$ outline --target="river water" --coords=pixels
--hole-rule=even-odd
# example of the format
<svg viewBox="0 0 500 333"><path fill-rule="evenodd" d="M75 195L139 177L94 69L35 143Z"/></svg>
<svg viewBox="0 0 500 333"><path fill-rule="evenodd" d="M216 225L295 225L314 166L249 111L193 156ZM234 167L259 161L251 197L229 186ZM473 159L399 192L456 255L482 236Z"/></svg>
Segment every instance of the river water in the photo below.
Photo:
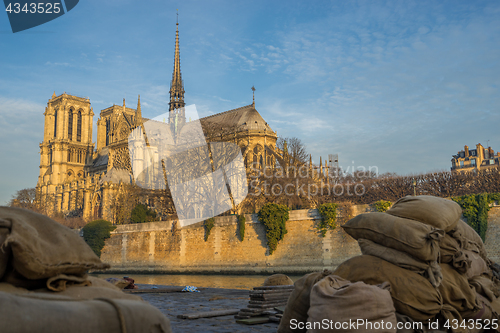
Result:
<svg viewBox="0 0 500 333"><path fill-rule="evenodd" d="M188 286L219 288L238 289L250 289L257 286L261 286L269 275L198 275L194 274L190 275L166 274L131 274L127 276L133 278L137 284L163 285L170 286ZM115 275L105 274L91 274L103 278L113 277L120 278L124 275L113 274ZM290 275L290 277L294 282L303 276Z"/></svg>

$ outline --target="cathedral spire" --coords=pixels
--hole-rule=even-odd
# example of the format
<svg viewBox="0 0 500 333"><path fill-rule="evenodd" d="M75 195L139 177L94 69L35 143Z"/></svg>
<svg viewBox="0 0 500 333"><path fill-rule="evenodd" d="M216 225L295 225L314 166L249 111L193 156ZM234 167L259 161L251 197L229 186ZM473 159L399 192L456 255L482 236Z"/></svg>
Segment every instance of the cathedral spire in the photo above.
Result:
<svg viewBox="0 0 500 333"><path fill-rule="evenodd" d="M170 94L169 111L182 108L185 106L184 99L184 90L180 67L180 57L179 42L179 38L178 21L176 24L177 27L176 32L175 48L174 67L170 90Z"/></svg>
<svg viewBox="0 0 500 333"><path fill-rule="evenodd" d="M138 103L136 113L136 127L142 125L142 116L140 102L140 95L138 95Z"/></svg>

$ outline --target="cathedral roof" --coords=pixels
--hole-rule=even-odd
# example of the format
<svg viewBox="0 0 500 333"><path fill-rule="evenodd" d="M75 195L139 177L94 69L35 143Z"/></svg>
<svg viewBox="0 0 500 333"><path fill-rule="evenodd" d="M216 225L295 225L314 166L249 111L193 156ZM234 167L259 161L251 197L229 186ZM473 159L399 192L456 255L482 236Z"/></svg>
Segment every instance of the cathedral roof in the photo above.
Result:
<svg viewBox="0 0 500 333"><path fill-rule="evenodd" d="M109 170L101 180L100 182L101 184L107 181L108 182L116 183L117 184L121 181L126 184L131 184L132 182L132 176L129 171L122 169L117 169L113 167Z"/></svg>
<svg viewBox="0 0 500 333"><path fill-rule="evenodd" d="M211 122L222 125L222 126L235 127L237 132L252 130L269 131L273 132L267 122L266 122L255 108L253 104L245 106L206 117L200 119L201 122Z"/></svg>

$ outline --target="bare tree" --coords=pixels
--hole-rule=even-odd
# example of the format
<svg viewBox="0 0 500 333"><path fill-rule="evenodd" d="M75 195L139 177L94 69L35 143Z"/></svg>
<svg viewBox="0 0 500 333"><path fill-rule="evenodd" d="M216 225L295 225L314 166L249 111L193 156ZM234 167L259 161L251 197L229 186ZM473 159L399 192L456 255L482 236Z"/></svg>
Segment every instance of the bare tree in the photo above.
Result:
<svg viewBox="0 0 500 333"><path fill-rule="evenodd" d="M283 152L283 157L288 163L288 165L292 165L296 166L305 164L308 160L309 156L304 145L301 140L295 137L287 138L279 137L276 143L276 147Z"/></svg>
<svg viewBox="0 0 500 333"><path fill-rule="evenodd" d="M36 192L35 188L26 188L16 192L16 195L12 196L12 198L8 204L11 207L15 207L27 209L35 211L39 210L36 204Z"/></svg>

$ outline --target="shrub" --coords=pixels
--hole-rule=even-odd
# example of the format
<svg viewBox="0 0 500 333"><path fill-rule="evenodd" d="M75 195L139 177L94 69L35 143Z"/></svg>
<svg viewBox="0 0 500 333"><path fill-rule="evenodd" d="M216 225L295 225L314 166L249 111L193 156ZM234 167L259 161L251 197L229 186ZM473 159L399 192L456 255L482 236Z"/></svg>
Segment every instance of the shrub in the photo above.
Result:
<svg viewBox="0 0 500 333"><path fill-rule="evenodd" d="M258 214L258 218L260 222L264 224L266 231L267 244L269 248L269 253L272 254L276 250L278 242L283 239L285 234L287 233L286 226L286 222L289 218L288 207L280 204L268 203L262 207Z"/></svg>
<svg viewBox="0 0 500 333"><path fill-rule="evenodd" d="M318 206L318 211L321 217L321 221L318 225L318 230L320 230L322 237L326 237L325 236L328 230L334 230L336 227L337 209L338 205L333 203L325 203Z"/></svg>
<svg viewBox="0 0 500 333"><path fill-rule="evenodd" d="M493 193L491 194L483 193L481 194L477 194L465 195L457 197L453 197L452 200L456 202L461 206L464 216L467 220L467 222L479 235L484 243L488 224L488 212L490 208L489 204L500 199L500 193Z"/></svg>
<svg viewBox="0 0 500 333"><path fill-rule="evenodd" d="M110 232L117 228L109 222L105 220L96 220L87 224L82 228L84 240L90 247L96 255L100 257L101 251L105 244L105 239L110 238Z"/></svg>
<svg viewBox="0 0 500 333"><path fill-rule="evenodd" d="M245 225L246 219L244 215L238 215L238 225L239 231L240 241L243 241L244 239L245 229Z"/></svg>
<svg viewBox="0 0 500 333"><path fill-rule="evenodd" d="M204 221L205 233L204 240L207 241L210 234L211 230L214 226L215 225L215 221L214 218L210 218Z"/></svg>
<svg viewBox="0 0 500 333"><path fill-rule="evenodd" d="M384 200L380 200L376 202L373 205L377 212L386 212L390 207L392 203L389 201Z"/></svg>
<svg viewBox="0 0 500 333"><path fill-rule="evenodd" d="M156 217L156 212L148 208L147 207L146 205L139 203L134 208L131 212L131 216L130 219L132 223L141 223L154 221Z"/></svg>

